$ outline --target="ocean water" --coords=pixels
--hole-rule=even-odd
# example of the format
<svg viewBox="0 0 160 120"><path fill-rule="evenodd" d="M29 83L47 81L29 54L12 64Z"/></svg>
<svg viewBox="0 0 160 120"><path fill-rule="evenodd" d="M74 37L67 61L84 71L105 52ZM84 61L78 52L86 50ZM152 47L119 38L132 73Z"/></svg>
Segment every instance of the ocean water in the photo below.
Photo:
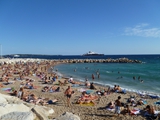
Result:
<svg viewBox="0 0 160 120"><path fill-rule="evenodd" d="M143 64L131 63L83 63L65 64L61 64L54 67L54 70L59 70L57 71L64 75L62 76L68 77L72 76L75 79L81 81L85 81L85 79L88 79L89 81L103 85L110 86L119 85L123 88L130 91L136 92L138 91L151 93L160 94L160 55L136 55L122 56L118 56L114 55L116 56L105 56L103 57L110 58L116 58L125 57L130 59L134 59L141 60ZM95 78L96 79L92 80L92 74L94 74ZM98 75L99 73L99 77L98 79ZM132 78L135 77L135 79Z"/></svg>

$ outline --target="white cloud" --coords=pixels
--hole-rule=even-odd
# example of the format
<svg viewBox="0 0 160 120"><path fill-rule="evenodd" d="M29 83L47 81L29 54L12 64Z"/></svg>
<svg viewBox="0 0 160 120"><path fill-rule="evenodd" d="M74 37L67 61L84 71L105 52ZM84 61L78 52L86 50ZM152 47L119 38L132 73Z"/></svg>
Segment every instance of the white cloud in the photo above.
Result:
<svg viewBox="0 0 160 120"><path fill-rule="evenodd" d="M160 28L148 28L149 24L144 23L142 24L137 25L134 27L129 27L125 28L125 34L124 35L132 36L136 36L149 37L156 37L156 38L160 37Z"/></svg>

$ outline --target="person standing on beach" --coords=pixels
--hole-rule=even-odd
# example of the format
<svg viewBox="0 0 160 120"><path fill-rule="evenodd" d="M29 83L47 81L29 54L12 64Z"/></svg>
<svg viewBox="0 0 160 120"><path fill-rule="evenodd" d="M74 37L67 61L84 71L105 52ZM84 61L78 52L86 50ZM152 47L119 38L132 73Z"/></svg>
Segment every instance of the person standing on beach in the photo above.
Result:
<svg viewBox="0 0 160 120"><path fill-rule="evenodd" d="M69 108L71 105L70 100L73 92L70 86L69 85L64 94L66 95L67 99L67 104Z"/></svg>
<svg viewBox="0 0 160 120"><path fill-rule="evenodd" d="M118 98L115 102L115 107L116 105L115 109L115 113L119 114L118 115L119 117L119 115L121 111L120 112L121 102L120 103L121 96L118 96Z"/></svg>

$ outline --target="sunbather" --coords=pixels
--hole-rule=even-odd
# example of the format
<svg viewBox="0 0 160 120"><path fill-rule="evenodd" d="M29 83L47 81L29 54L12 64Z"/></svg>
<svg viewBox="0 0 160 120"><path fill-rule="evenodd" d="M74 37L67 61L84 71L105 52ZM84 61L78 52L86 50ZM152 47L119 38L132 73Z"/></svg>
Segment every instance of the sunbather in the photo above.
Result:
<svg viewBox="0 0 160 120"><path fill-rule="evenodd" d="M89 94L91 95L86 94L85 90L83 93L82 91L82 96L78 99L83 101L88 100L94 100L98 98L98 96L96 96Z"/></svg>
<svg viewBox="0 0 160 120"><path fill-rule="evenodd" d="M94 106L95 104L96 103L92 100L79 100L79 98L76 102L76 104L86 104L93 103Z"/></svg>
<svg viewBox="0 0 160 120"><path fill-rule="evenodd" d="M129 105L126 105L125 109L120 112L124 115L129 114L131 114L131 109L130 111Z"/></svg>
<svg viewBox="0 0 160 120"><path fill-rule="evenodd" d="M38 98L34 95L36 94L32 94L28 96L28 100L27 101L31 103L37 104L44 101L43 100L42 98Z"/></svg>
<svg viewBox="0 0 160 120"><path fill-rule="evenodd" d="M49 90L49 86L45 86L42 90L42 92L48 92Z"/></svg>
<svg viewBox="0 0 160 120"><path fill-rule="evenodd" d="M17 90L15 90L11 93L9 94L12 96L17 96Z"/></svg>
<svg viewBox="0 0 160 120"><path fill-rule="evenodd" d="M54 104L59 100L57 99L51 100L47 100L46 102L45 98L41 103L42 103L42 105L50 104Z"/></svg>
<svg viewBox="0 0 160 120"><path fill-rule="evenodd" d="M2 83L1 85L0 83L0 87L3 87Z"/></svg>
<svg viewBox="0 0 160 120"><path fill-rule="evenodd" d="M154 116L155 112L155 110L153 106L149 105L148 104L144 110L146 111L144 115L145 116Z"/></svg>
<svg viewBox="0 0 160 120"><path fill-rule="evenodd" d="M114 101L112 101L108 103L107 108L112 109L116 108L115 107Z"/></svg>

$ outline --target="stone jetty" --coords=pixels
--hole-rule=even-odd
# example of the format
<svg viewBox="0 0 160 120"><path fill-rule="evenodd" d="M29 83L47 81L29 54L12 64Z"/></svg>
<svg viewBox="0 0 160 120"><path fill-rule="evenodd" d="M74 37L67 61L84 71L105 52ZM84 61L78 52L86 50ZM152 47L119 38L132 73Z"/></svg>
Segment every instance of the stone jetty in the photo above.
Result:
<svg viewBox="0 0 160 120"><path fill-rule="evenodd" d="M110 58L108 59L66 59L58 60L58 62L65 63L143 63L139 60L133 60L126 58L111 59ZM55 61L57 61L56 59Z"/></svg>
<svg viewBox="0 0 160 120"><path fill-rule="evenodd" d="M123 58L113 59L109 58L107 59L53 59L50 61L61 63L142 63L142 61L138 60L132 60L127 58ZM9 59L5 58L7 59L0 59L0 63L8 63L6 64L10 63L21 62L19 61L24 62L35 62L46 61L49 59L29 59L31 58L27 59L16 58L18 59L14 58L15 59Z"/></svg>

